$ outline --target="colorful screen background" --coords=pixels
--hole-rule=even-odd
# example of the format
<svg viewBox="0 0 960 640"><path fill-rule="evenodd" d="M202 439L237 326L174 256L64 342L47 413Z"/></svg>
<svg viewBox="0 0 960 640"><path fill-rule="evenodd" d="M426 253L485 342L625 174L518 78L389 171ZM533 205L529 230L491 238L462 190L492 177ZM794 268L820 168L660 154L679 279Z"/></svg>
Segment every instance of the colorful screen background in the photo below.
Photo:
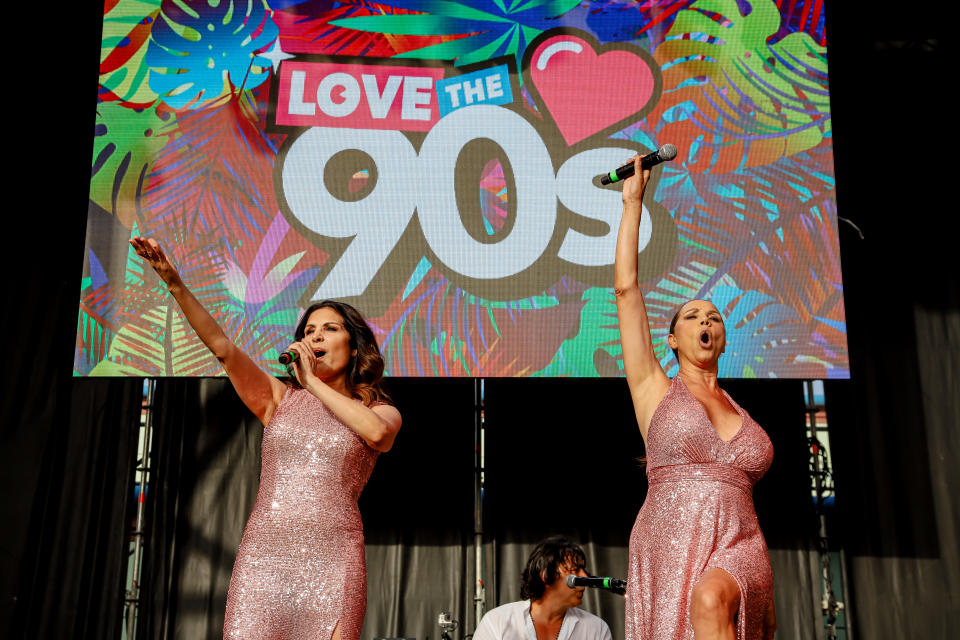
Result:
<svg viewBox="0 0 960 640"><path fill-rule="evenodd" d="M300 312L319 292L351 302L365 314L381 345L389 376L621 376L609 241L619 215L619 194L590 181L631 156L675 143L680 155L657 171L645 201L651 225L639 259L656 352L671 376L677 367L665 340L671 315L687 299L710 298L727 319L728 343L719 374L739 378L847 378L849 370L839 253L823 2L819 0L650 0L638 2L550 0L348 2L107 0L104 7L100 79L74 370L77 376L220 376L221 368L192 332L160 281L127 245L132 234L154 237L163 245L190 287L231 338L264 368L283 373L275 358L287 347ZM334 90L331 104L349 103L357 86L362 109L376 99L390 113L379 121L339 115L320 123L322 106L312 90L326 69L344 69L347 83ZM402 68L435 72L441 79L432 95L407 78L391 89L387 76ZM466 95L440 86L490 76L479 104L464 105ZM312 101L315 123L290 124L283 114ZM364 69L377 70L373 99L360 78ZM322 154L342 170L324 169ZM406 98L414 111L399 111Z"/></svg>

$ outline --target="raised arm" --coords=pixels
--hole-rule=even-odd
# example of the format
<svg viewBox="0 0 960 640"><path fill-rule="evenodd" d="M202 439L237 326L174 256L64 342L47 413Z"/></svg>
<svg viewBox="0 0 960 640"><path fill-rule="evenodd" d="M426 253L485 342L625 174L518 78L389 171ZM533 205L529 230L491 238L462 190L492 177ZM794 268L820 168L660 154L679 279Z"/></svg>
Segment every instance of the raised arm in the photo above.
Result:
<svg viewBox="0 0 960 640"><path fill-rule="evenodd" d="M156 240L134 237L129 241L138 254L156 271L183 312L188 322L201 340L221 363L235 389L243 402L264 424L268 423L286 388L284 384L257 366L248 355L237 347L226 335L210 314L199 302L183 282L178 272Z"/></svg>
<svg viewBox="0 0 960 640"><path fill-rule="evenodd" d="M638 281L638 238L642 209L642 199L651 171L641 169L640 155L634 157L635 174L624 181L622 194L623 208L616 249L614 285L625 373L631 394L640 431L645 441L652 414L669 387L669 382L654 353L646 309Z"/></svg>

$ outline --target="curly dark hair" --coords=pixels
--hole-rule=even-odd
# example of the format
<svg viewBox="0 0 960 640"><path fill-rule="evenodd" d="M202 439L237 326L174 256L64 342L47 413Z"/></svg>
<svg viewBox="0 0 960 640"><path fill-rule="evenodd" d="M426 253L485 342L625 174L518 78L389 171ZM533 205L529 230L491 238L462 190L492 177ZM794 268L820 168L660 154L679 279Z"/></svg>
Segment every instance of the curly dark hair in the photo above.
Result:
<svg viewBox="0 0 960 640"><path fill-rule="evenodd" d="M322 308L330 308L337 312L344 320L344 326L350 337L350 348L356 350L356 355L351 358L346 376L347 388L352 397L359 399L367 406L378 403L392 404L392 400L383 387L384 361L379 349L375 336L358 310L349 304L333 300L323 300L309 306L302 315L295 330L294 339L299 342L304 338L307 322L313 312ZM295 386L299 386L295 378L290 383Z"/></svg>
<svg viewBox="0 0 960 640"><path fill-rule="evenodd" d="M533 601L542 599L547 585L551 585L558 579L560 566L571 565L571 569L578 570L585 567L585 555L582 548L572 540L566 537L557 535L549 537L539 542L530 554L527 564L521 575L521 598Z"/></svg>

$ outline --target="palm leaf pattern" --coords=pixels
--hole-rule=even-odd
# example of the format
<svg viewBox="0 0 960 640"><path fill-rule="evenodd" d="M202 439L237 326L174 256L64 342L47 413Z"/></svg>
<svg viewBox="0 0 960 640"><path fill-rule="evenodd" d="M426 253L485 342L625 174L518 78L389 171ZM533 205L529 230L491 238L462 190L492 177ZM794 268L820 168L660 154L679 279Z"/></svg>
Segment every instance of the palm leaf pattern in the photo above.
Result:
<svg viewBox="0 0 960 640"><path fill-rule="evenodd" d="M126 107L141 109L150 106L156 99L156 94L147 83L148 67L143 63L152 27L160 12L160 0L109 0L105 3L101 47L100 79L99 98L105 102L116 101Z"/></svg>
<svg viewBox="0 0 960 640"><path fill-rule="evenodd" d="M87 256L90 274L82 279L81 286L81 297L78 317L77 338L75 348L75 373L88 374L96 365L107 357L107 347L112 342L117 326L115 319L117 311L114 297L115 289L105 273L97 256L91 249Z"/></svg>
<svg viewBox="0 0 960 640"><path fill-rule="evenodd" d="M117 304L122 312L117 319L120 327L109 349L110 374L157 376L186 375L213 375L219 371L219 364L199 341L168 294L164 285L146 264L129 248L127 252L127 267L126 282ZM197 212L182 210L166 217L166 223L148 234L158 239L201 304L210 311L222 326L226 324L220 311L228 297L219 278L223 271L222 249L216 234L198 228ZM134 227L134 234L149 233L144 229ZM100 375L106 372L95 369L91 375Z"/></svg>
<svg viewBox="0 0 960 640"><path fill-rule="evenodd" d="M691 7L679 13L664 41L653 52L663 72L664 88L660 102L648 117L659 138L673 140L680 151L678 158L690 171L722 173L744 167L767 165L788 156L817 147L831 131L825 50L806 33L792 33L774 43L767 41L780 30L781 18L772 0L751 2L748 14L742 15L737 0L700 0Z"/></svg>
<svg viewBox="0 0 960 640"><path fill-rule="evenodd" d="M552 20L578 6L579 0L499 0L487 2L471 2L428 0L395 0L388 5L418 13L414 14L389 14L331 20L331 25L362 31L378 32L406 36L423 36L458 35L463 37L399 53L396 57L410 57L455 60L457 65L465 65L507 55L515 55L519 66L526 45L538 35L555 24Z"/></svg>
<svg viewBox="0 0 960 640"><path fill-rule="evenodd" d="M255 88L268 79L268 60L253 55L256 51L264 49L276 39L279 30L267 14L265 5L257 0L234 0L228 3L216 0L168 1L163 3L162 10L152 29L146 60L151 69L149 80L150 87L165 102L175 109L205 104L231 94L234 88Z"/></svg>
<svg viewBox="0 0 960 640"><path fill-rule="evenodd" d="M272 186L272 170L278 141L264 132L262 124L266 106L263 92L259 91L245 93L241 99L224 98L206 107L180 113L175 126L162 130L167 143L157 156L143 197L151 218L147 221L147 232L162 225L168 215L186 210L197 214L197 223L204 230L221 229L223 236L237 238L238 243L246 243L263 236L278 208ZM229 246L230 257L237 261L236 251L244 251L242 247Z"/></svg>
<svg viewBox="0 0 960 640"><path fill-rule="evenodd" d="M659 43L672 25L678 13L695 2L695 0L644 0L640 2L611 2L607 0L594 0L590 4L586 22L590 29L597 37L600 42L617 42L644 39Z"/></svg>
<svg viewBox="0 0 960 640"><path fill-rule="evenodd" d="M90 197L101 208L110 212L129 228L135 220L138 200L155 154L164 147L164 139L158 136L159 130L170 125L173 114L167 109L131 109L117 103L105 102L98 106L95 130Z"/></svg>
<svg viewBox="0 0 960 640"><path fill-rule="evenodd" d="M566 278L538 296L510 302L489 301L469 294L432 270L425 260L420 267L426 270L415 287L406 291L406 304L371 322L382 333L381 344L388 371L393 375L416 376L532 376L550 365L563 341L578 330L583 303L580 299L585 287ZM522 352L516 348L524 344Z"/></svg>
<svg viewBox="0 0 960 640"><path fill-rule="evenodd" d="M464 37L458 34L418 35L407 35L388 32L364 31L336 26L338 21L376 16L405 15L415 13L403 8L373 2L351 1L330 4L320 10L315 3L292 4L288 7L275 7L273 18L280 31L283 50L290 53L307 53L350 56L389 57Z"/></svg>
<svg viewBox="0 0 960 640"><path fill-rule="evenodd" d="M316 277L320 267L308 265L307 251L284 246L292 240L301 243L282 215L278 212L258 247L252 263L246 269L229 258L224 259L226 271L222 279L230 296L221 309L235 318L243 319L250 331L262 335L271 335L273 344L255 352L263 355L265 368L284 373L275 358L293 339L293 328L296 324L300 310L298 302L299 296ZM278 256L288 256L278 261Z"/></svg>

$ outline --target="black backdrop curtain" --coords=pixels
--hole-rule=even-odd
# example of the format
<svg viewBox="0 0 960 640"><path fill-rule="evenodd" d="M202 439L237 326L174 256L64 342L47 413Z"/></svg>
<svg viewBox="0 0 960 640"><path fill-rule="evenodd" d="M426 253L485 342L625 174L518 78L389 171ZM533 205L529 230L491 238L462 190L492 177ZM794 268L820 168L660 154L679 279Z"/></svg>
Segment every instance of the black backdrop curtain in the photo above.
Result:
<svg viewBox="0 0 960 640"><path fill-rule="evenodd" d="M391 452L381 455L359 504L364 523L367 552L368 606L364 637L415 637L420 639L440 637L436 619L441 611L464 623L471 615L474 580L473 529L475 381L464 379L429 380L425 390L422 379L393 379L388 386L405 421Z"/></svg>
<svg viewBox="0 0 960 640"><path fill-rule="evenodd" d="M846 232L844 278L848 285L848 321L867 325L876 321L877 307L884 309L876 330L851 335L852 380L826 383L827 412L831 427L837 499L833 541L845 549L854 638L950 638L960 626L960 479L960 301L957 282L940 282L935 295L906 307L891 303L886 290L887 282L876 278L874 267L886 258L877 252L878 245ZM915 284L919 294L930 285Z"/></svg>
<svg viewBox="0 0 960 640"><path fill-rule="evenodd" d="M847 550L852 621L856 638L943 638L955 636L960 621L960 289L957 272L955 151L944 136L956 118L952 87L955 59L946 55L946 23L936 19L938 7L884 2L872 5L868 18L838 2L829 5L831 103L834 116L838 211L855 226L841 222L840 237L852 379L827 384L828 416L831 424L837 492L835 540Z"/></svg>
<svg viewBox="0 0 960 640"><path fill-rule="evenodd" d="M138 637L165 638L210 638L221 637L226 591L245 519L257 494L261 424L241 403L226 379L161 379L157 381L155 401L152 480L147 505L147 522L150 533L146 541Z"/></svg>
<svg viewBox="0 0 960 640"><path fill-rule="evenodd" d="M39 477L25 543L16 608L17 617L9 638L119 638L127 563L126 558L133 501L131 487L135 465L142 382L138 380L107 380L77 379L66 385L70 411L66 419L50 427L37 468Z"/></svg>

